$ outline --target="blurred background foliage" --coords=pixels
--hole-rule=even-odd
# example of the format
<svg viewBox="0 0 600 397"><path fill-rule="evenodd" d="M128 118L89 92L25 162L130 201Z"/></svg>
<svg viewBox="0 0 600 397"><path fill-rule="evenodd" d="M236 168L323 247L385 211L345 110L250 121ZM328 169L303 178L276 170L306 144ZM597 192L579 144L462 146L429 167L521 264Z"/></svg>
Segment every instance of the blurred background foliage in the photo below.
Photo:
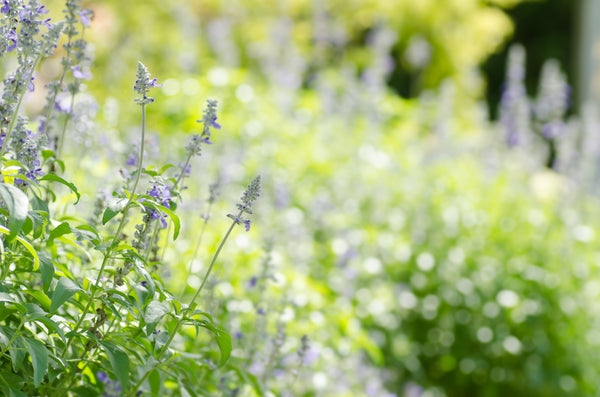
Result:
<svg viewBox="0 0 600 397"><path fill-rule="evenodd" d="M266 191L256 210L258 218L249 235L240 233L226 251L206 306L236 338L236 346L230 366L222 373L208 371L208 365L198 363L199 378L213 376L221 388L252 396L256 389L243 382L240 367L258 376L266 391L320 396L498 396L583 396L596 395L600 334L597 232L600 209L593 191L597 158L581 152L574 143L597 132L597 122L583 119L570 124L571 135L563 142L565 157L589 160L568 164L561 173L544 168L543 147L533 145L509 150L503 143L499 126L489 120L482 63L498 91L498 72L504 79L505 61L500 54L516 28L510 17L526 4L543 8L554 2L506 0L350 1L157 0L138 2L109 0L86 3L96 14L86 38L93 44L95 60L87 90L99 103L80 101L98 116L70 145L72 155L80 158L80 168L70 171L78 186L87 186L88 196L81 201L91 205L97 187L90 175L114 185L137 136L138 114L132 99L136 62L142 60L163 85L149 111L150 151L147 164L182 161L186 136L196 132L206 97L218 99L221 129L214 137L215 144L191 167L194 181L180 207L189 213L180 239L167 251L165 272L176 290L199 283L199 277L180 278L194 251L210 183L220 180L224 189L199 252L204 259L215 248L240 189L259 171L263 176ZM303 333L311 338L311 353L298 370L293 361ZM51 80L59 70L50 61L41 67L39 80ZM198 273L207 263L196 260L191 268ZM289 381L292 367L303 381ZM262 366L244 367L257 356ZM527 75L537 85L539 69ZM499 97L492 93L489 100L494 109ZM30 111L35 112L35 98L29 98ZM189 347L196 343L190 331Z"/></svg>

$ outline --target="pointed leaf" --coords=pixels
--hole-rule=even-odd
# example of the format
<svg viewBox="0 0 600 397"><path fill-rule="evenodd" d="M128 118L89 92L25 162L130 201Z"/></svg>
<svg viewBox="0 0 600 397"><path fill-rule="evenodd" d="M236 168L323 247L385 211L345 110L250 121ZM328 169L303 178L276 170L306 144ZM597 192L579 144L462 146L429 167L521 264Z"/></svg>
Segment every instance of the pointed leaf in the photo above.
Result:
<svg viewBox="0 0 600 397"><path fill-rule="evenodd" d="M13 185L4 183L0 183L0 197L5 203L9 213L8 228L10 232L7 239L10 242L18 235L27 217L29 204L29 199L25 193Z"/></svg>
<svg viewBox="0 0 600 397"><path fill-rule="evenodd" d="M199 325L211 331L215 335L216 339L221 355L221 359L219 365L221 367L226 364L231 354L232 348L231 339L229 335L224 331L216 327L208 321L198 321Z"/></svg>
<svg viewBox="0 0 600 397"><path fill-rule="evenodd" d="M61 277L57 284L55 289L52 295L52 302L50 308L50 312L53 313L66 301L73 295L80 290L80 287L74 282L70 279L65 277Z"/></svg>
<svg viewBox="0 0 600 397"><path fill-rule="evenodd" d="M178 216L172 211L168 208L162 205L149 201L145 201L141 203L141 204L147 207L150 207L160 212L164 212L168 216L170 217L173 222L174 227L173 234L173 240L177 239L180 229L180 221ZM151 199L153 198L147 196ZM141 196L144 197L146 196Z"/></svg>
<svg viewBox="0 0 600 397"><path fill-rule="evenodd" d="M77 189L75 185L65 180L57 175L52 173L48 173L38 180L41 180L39 181L47 180L54 181L62 184L68 187L72 192L76 194L77 198L74 204L78 203L80 198L80 194Z"/></svg>
<svg viewBox="0 0 600 397"><path fill-rule="evenodd" d="M128 199L124 198L115 198L108 201L108 205L103 215L102 222L103 225L113 218L127 205Z"/></svg>
<svg viewBox="0 0 600 397"><path fill-rule="evenodd" d="M68 234L72 232L70 225L66 222L63 222L52 230L48 238L48 245L52 245L53 241L57 238L66 234Z"/></svg>
<svg viewBox="0 0 600 397"><path fill-rule="evenodd" d="M25 239L18 236L16 236L16 240L22 244L32 256L34 261L34 265L33 269L34 271L38 269L39 265L39 258L35 250L31 244L26 240ZM0 233L6 234L10 234L10 230L5 227L0 225Z"/></svg>
<svg viewBox="0 0 600 397"><path fill-rule="evenodd" d="M107 354L113 369L113 372L120 382L123 389L125 390L128 388L129 380L129 358L127 354L114 344L108 341L98 341L104 348Z"/></svg>
<svg viewBox="0 0 600 397"><path fill-rule="evenodd" d="M144 321L149 325L158 323L170 310L168 305L162 302L154 300L150 302L148 306L144 315ZM148 331L152 333L152 330Z"/></svg>
<svg viewBox="0 0 600 397"><path fill-rule="evenodd" d="M35 339L28 338L24 337L22 339L27 348L30 355L33 367L34 377L34 385L36 388L40 385L47 370L48 366L48 352L46 348L43 343Z"/></svg>
<svg viewBox="0 0 600 397"><path fill-rule="evenodd" d="M54 275L55 270L53 265L52 260L43 253L41 253L39 257L40 263L40 268L43 287L44 292L47 292L49 288Z"/></svg>

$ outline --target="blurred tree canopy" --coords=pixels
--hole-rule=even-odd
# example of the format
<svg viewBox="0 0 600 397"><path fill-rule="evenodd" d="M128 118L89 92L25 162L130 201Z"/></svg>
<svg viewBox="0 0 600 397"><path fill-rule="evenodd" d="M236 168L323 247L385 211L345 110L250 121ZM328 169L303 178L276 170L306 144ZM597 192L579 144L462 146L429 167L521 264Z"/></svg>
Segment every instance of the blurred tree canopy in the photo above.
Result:
<svg viewBox="0 0 600 397"><path fill-rule="evenodd" d="M126 2L109 0L100 2L90 1L85 5L96 12L92 28L86 35L95 46L96 64L95 73L100 73L90 87L120 97L114 90L126 86L138 60L142 60L162 76L182 75L203 76L212 66L222 66L254 71L256 75L269 75L272 69L264 62L276 52L287 64L293 75L281 78L284 84L311 86L318 70L350 67L366 80L380 54L388 57L376 67L386 77L389 85L404 97L416 96L422 90L438 87L443 80L450 78L459 88L460 95L481 96L483 85L477 67L499 48L512 35L513 27L505 8L514 6L522 0L424 0L420 1L336 0L327 1L299 0L268 2L254 0L236 1L215 0Z"/></svg>

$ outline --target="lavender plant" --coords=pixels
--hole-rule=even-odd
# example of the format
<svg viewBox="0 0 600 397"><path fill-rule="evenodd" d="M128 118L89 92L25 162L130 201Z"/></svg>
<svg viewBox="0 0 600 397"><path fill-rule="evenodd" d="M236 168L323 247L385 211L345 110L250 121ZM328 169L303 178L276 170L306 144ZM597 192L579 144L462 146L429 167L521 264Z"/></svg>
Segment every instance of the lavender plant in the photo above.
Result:
<svg viewBox="0 0 600 397"><path fill-rule="evenodd" d="M217 121L217 101L209 100L201 120L203 132L192 136L186 147L187 158L179 168L169 164L159 168L145 165L147 107L155 102L150 92L160 85L142 63L138 63L134 88L141 111L139 151L126 162L135 169L122 174L128 183L109 194L99 194L90 216L69 215L55 203L65 195L77 197L70 210L78 211L81 194L76 185L60 176L71 164L62 159L71 124L76 118L75 96L80 92L81 80L91 77L83 32L90 23L91 11L82 9L80 0L66 0L63 21L54 23L45 17L48 9L37 1L4 0L2 7L0 50L2 57L16 57L16 68L4 81L0 111L1 142L0 225L2 255L0 259L0 391L10 396L43 395L117 396L162 395L167 392L200 394L200 388L211 388L193 376L196 358L203 357L212 371L226 364L232 351L231 338L208 312L199 309L201 294L235 225L250 229L253 206L260 195L261 179L257 176L244 192L236 211L228 215L232 222L215 251L201 283L191 298L185 301L167 289L158 269L164 259L158 255L160 230L169 229L164 249L168 248L168 238L177 239L181 229L181 221L176 213L178 200L182 198L182 182L190 167L192 158L202 154L202 146L211 144L212 130L221 128ZM65 41L60 78L46 86L46 104L35 123L25 116L21 106L27 92L43 88L35 85L35 71L41 60L52 56L60 37ZM191 327L208 331L211 336L200 352L181 351L181 339ZM216 200L216 188L211 187L210 204ZM165 389L165 382L171 382L170 390Z"/></svg>

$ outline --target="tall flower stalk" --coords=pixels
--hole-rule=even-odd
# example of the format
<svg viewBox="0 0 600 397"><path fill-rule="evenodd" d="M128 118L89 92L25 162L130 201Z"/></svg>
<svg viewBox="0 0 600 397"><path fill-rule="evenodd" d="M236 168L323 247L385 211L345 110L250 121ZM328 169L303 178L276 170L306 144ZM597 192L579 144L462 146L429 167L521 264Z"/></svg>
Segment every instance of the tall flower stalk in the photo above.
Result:
<svg viewBox="0 0 600 397"><path fill-rule="evenodd" d="M227 240L231 234L234 227L239 224L243 224L248 232L250 227L251 221L245 218L245 214L249 215L253 213L252 207L260 195L261 185L261 179L258 175L248 186L241 198L241 202L237 204L238 211L237 215L228 214L227 216L234 219L217 248L212 258L208 268L200 285L193 296L187 308L183 311L172 332L170 332L169 337L164 345L160 348L155 357L156 361L155 365L144 373L145 374L131 390L127 396L134 396L153 370L161 364L161 359L169 348L175 336L183 324L187 319L187 313L193 312L196 307L196 300L201 293Z"/></svg>
<svg viewBox="0 0 600 397"><path fill-rule="evenodd" d="M73 329L73 334L68 340L63 351L62 356L64 358L73 339L76 331L78 331L96 296L101 278L110 257L117 245L128 216L129 209L136 196L136 192L139 182L143 164L145 132L145 123L146 119L145 106L154 102L154 98L148 96L149 90L153 87L158 87L157 79L152 79L146 67L139 61L137 68L137 79L134 86L134 90L140 95L140 98L136 98L135 102L141 105L142 109L141 140L139 155L138 167L134 184L129 194L128 200L123 209L123 213L119 224L111 242L106 251L95 281L90 297L86 306Z"/></svg>

